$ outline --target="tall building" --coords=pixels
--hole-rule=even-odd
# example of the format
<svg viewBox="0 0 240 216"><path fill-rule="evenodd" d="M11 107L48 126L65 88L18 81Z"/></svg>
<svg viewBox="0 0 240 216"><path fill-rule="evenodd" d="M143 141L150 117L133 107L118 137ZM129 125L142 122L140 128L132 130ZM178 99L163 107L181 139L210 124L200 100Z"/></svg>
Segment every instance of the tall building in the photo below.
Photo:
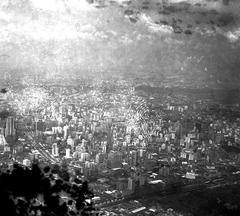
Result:
<svg viewBox="0 0 240 216"><path fill-rule="evenodd" d="M15 126L15 122L14 117L8 117L6 123L5 133L5 137L8 136L14 136L16 133Z"/></svg>
<svg viewBox="0 0 240 216"><path fill-rule="evenodd" d="M6 134L3 132L5 131L3 127L0 127L0 134L2 135Z"/></svg>
<svg viewBox="0 0 240 216"><path fill-rule="evenodd" d="M68 136L67 143L67 145L71 146L72 151L74 148L74 140L70 137L72 136Z"/></svg>
<svg viewBox="0 0 240 216"><path fill-rule="evenodd" d="M98 153L95 158L96 163L103 163L104 161L104 154L100 153Z"/></svg>
<svg viewBox="0 0 240 216"><path fill-rule="evenodd" d="M138 149L138 155L141 159L144 155L145 153L145 150L143 149Z"/></svg>
<svg viewBox="0 0 240 216"><path fill-rule="evenodd" d="M67 158L71 158L71 149L69 148L66 149L66 153L65 157Z"/></svg>
<svg viewBox="0 0 240 216"><path fill-rule="evenodd" d="M83 153L80 153L80 157L79 161L84 162L90 159L88 158L90 157L89 153L85 152L81 152Z"/></svg>
<svg viewBox="0 0 240 216"><path fill-rule="evenodd" d="M128 180L128 190L133 191L134 189L134 183L133 179L129 177Z"/></svg>
<svg viewBox="0 0 240 216"><path fill-rule="evenodd" d="M66 140L68 135L69 129L69 128L66 124L63 128L64 135L63 135L65 140Z"/></svg>
<svg viewBox="0 0 240 216"><path fill-rule="evenodd" d="M109 153L113 148L112 132L111 128L111 124L108 124L107 127L107 141L106 152Z"/></svg>
<svg viewBox="0 0 240 216"><path fill-rule="evenodd" d="M145 176L141 175L140 174L139 181L139 185L142 186L144 185L146 181Z"/></svg>
<svg viewBox="0 0 240 216"><path fill-rule="evenodd" d="M58 143L54 143L52 146L52 155L55 156L59 156L59 150L57 144Z"/></svg>
<svg viewBox="0 0 240 216"><path fill-rule="evenodd" d="M4 135L1 134L0 137L0 150L1 152L5 150L4 149L7 144L6 140L4 136Z"/></svg>
<svg viewBox="0 0 240 216"><path fill-rule="evenodd" d="M138 161L137 155L138 157L137 152L136 150L132 150L131 152L130 150L130 166L136 166Z"/></svg>

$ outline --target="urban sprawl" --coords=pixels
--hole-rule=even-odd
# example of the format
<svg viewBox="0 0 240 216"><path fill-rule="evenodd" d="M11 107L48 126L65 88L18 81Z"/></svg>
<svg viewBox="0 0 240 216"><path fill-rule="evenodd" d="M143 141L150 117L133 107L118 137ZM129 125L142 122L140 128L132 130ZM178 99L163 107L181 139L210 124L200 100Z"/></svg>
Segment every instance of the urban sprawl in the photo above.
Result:
<svg viewBox="0 0 240 216"><path fill-rule="evenodd" d="M67 164L70 174L88 181L90 188L94 194L93 203L102 215L181 215L171 209L164 209L148 197L152 198L160 194L166 195L183 191L190 191L206 189L239 183L240 163L240 118L238 104L229 105L219 104L205 100L195 100L186 96L162 93L151 93L133 83L122 80L105 81L100 80L93 82L83 81L77 86L63 86L59 85L51 86L30 85L23 88L11 87L1 95L2 111L0 130L0 144L1 150L0 159L1 165L11 167L13 163L19 163L29 167L34 160L36 160L51 164Z"/></svg>

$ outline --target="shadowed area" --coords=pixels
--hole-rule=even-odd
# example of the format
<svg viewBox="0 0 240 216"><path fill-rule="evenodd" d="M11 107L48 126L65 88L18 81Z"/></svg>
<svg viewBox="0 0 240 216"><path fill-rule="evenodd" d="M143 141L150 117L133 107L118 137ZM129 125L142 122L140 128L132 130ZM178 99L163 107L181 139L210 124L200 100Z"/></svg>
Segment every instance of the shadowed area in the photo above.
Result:
<svg viewBox="0 0 240 216"><path fill-rule="evenodd" d="M93 215L92 213L94 209L91 202L87 202L87 199L91 199L94 195L88 190L88 186L87 182L83 182L77 178L71 180L69 174L63 167L53 166L52 168L36 163L34 163L31 168L23 167L17 164L14 165L12 170L5 170L4 164L1 166L0 179L1 187L0 185L1 192L0 199L2 206L2 211L12 216L23 215L65 215ZM64 197L68 197L67 201Z"/></svg>

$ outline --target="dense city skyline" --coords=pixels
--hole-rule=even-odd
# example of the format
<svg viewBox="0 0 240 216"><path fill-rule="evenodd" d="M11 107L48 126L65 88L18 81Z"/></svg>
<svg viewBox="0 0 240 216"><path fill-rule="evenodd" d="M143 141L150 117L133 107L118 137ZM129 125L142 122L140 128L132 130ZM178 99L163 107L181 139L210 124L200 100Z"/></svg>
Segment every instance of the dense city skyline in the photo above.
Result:
<svg viewBox="0 0 240 216"><path fill-rule="evenodd" d="M239 14L240 4L237 0L62 0L2 0L0 4L0 151L0 202L11 215L54 215L141 216L219 216L240 215L240 103L239 48L240 36Z"/></svg>
<svg viewBox="0 0 240 216"><path fill-rule="evenodd" d="M191 94L188 89L183 93L170 93L159 90L151 91L145 86L135 88L133 83L125 80L117 80L92 82L92 80L82 80L82 83L74 86L43 86L33 85L23 88L13 87L4 93L5 97L4 107L1 112L1 137L0 141L1 153L1 165L12 169L14 162L29 168L35 160L53 167L59 165L68 170L72 178L76 177L84 181L88 181L89 187L95 195L91 200L98 211L105 215L111 214L122 215L146 214L159 215L163 212L168 215L182 215L176 212L182 209L171 205L175 211L161 207L163 201L153 201L152 197L159 199L163 196L173 195L177 197L186 193L194 194L209 191L209 195L216 189L223 189L229 186L234 187L239 184L240 140L240 122L239 103L223 104L216 100L208 98L208 92ZM193 208L188 213L193 213ZM223 196L222 200L228 198Z"/></svg>

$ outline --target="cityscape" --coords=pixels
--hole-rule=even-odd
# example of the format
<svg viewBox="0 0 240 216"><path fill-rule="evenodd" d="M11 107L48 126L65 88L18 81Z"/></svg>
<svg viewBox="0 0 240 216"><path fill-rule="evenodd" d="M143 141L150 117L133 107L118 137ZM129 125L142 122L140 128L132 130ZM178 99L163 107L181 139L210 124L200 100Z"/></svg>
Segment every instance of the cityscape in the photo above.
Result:
<svg viewBox="0 0 240 216"><path fill-rule="evenodd" d="M217 216L240 215L240 113L239 58L240 18L239 14L240 2L232 0L49 0L4 0L0 5L0 22L2 29L0 36L1 51L0 56L0 200L2 211L7 210L7 215L46 216L92 215L107 216Z"/></svg>
<svg viewBox="0 0 240 216"><path fill-rule="evenodd" d="M11 166L16 162L25 166L30 166L34 160L49 164L67 164L70 173L88 181L90 189L94 192L93 203L103 215L155 215L164 210L155 202L149 202L148 197L170 194L174 194L180 190L185 192L211 189L239 183L240 166L240 121L239 104L223 105L207 99L201 100L185 97L178 93L169 95L167 90L163 93L146 92L144 86L137 86L124 80L96 81L90 82L86 80L79 86L66 87L61 85L53 87L31 86L21 89L9 89L6 93L2 93L5 107L2 114L8 110L8 116L1 119L1 164ZM172 212L168 209L165 214L170 215L182 215L176 212Z"/></svg>

